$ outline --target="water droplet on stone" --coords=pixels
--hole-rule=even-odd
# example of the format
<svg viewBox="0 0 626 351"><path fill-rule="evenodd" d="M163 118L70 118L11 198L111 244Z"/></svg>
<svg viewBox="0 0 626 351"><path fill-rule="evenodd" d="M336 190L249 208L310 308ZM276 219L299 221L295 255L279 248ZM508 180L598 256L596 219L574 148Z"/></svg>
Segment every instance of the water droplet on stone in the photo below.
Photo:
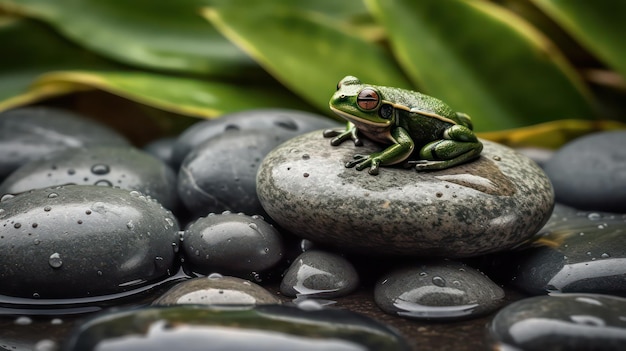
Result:
<svg viewBox="0 0 626 351"><path fill-rule="evenodd" d="M58 194L53 192L49 194L48 193L48 198L54 198L58 197Z"/></svg>
<svg viewBox="0 0 626 351"><path fill-rule="evenodd" d="M63 323L63 320L59 318L54 318L49 322L54 325L59 325Z"/></svg>
<svg viewBox="0 0 626 351"><path fill-rule="evenodd" d="M70 175L73 175L77 172L73 169L68 169L67 173Z"/></svg>
<svg viewBox="0 0 626 351"><path fill-rule="evenodd" d="M12 195L13 194L5 194L0 198L0 202L3 202L8 200L16 196Z"/></svg>
<svg viewBox="0 0 626 351"><path fill-rule="evenodd" d="M34 345L33 351L54 351L58 350L58 345L52 340L48 339L44 339L39 341Z"/></svg>
<svg viewBox="0 0 626 351"><path fill-rule="evenodd" d="M442 287L446 286L446 284L445 279L439 276L436 276L432 278L432 283L437 286Z"/></svg>
<svg viewBox="0 0 626 351"><path fill-rule="evenodd" d="M602 255L601 253L601 258L608 258L611 256L607 253L603 253Z"/></svg>
<svg viewBox="0 0 626 351"><path fill-rule="evenodd" d="M112 183L110 181L106 180L102 179L104 180L99 180L94 183L94 185L99 186L112 187Z"/></svg>
<svg viewBox="0 0 626 351"><path fill-rule="evenodd" d="M41 241L39 239L35 239L34 242L35 245L39 245Z"/></svg>
<svg viewBox="0 0 626 351"><path fill-rule="evenodd" d="M299 302L295 305L300 309L306 311L316 311L321 310L324 308L320 303L313 299L305 299L300 302Z"/></svg>
<svg viewBox="0 0 626 351"><path fill-rule="evenodd" d="M40 294L35 292L35 293L32 294L33 298L37 299L38 298L40 297Z"/></svg>
<svg viewBox="0 0 626 351"><path fill-rule="evenodd" d="M16 318L14 322L15 324L20 325L29 325L32 323L32 319L26 316L21 316L17 318Z"/></svg>
<svg viewBox="0 0 626 351"><path fill-rule="evenodd" d="M63 263L61 257L59 253L54 253L50 255L49 260L48 262L51 267L56 269L61 267Z"/></svg>
<svg viewBox="0 0 626 351"><path fill-rule="evenodd" d="M428 275L428 273L426 272L420 272L419 275L423 277Z"/></svg>
<svg viewBox="0 0 626 351"><path fill-rule="evenodd" d="M167 217L165 218L165 222L166 222L168 226L173 227L174 225L174 224L173 220Z"/></svg>
<svg viewBox="0 0 626 351"><path fill-rule="evenodd" d="M258 228L257 224L253 223L249 223L248 225L251 229L256 230L258 230Z"/></svg>
<svg viewBox="0 0 626 351"><path fill-rule="evenodd" d="M108 165L104 164L96 164L91 167L91 172L96 175L104 175L109 173L110 172L110 168Z"/></svg>
<svg viewBox="0 0 626 351"><path fill-rule="evenodd" d="M51 207L49 206L45 206L44 209L45 212L47 212L51 211Z"/></svg>
<svg viewBox="0 0 626 351"><path fill-rule="evenodd" d="M310 156L307 154L303 154L302 157L302 159L306 160L310 159Z"/></svg>
<svg viewBox="0 0 626 351"><path fill-rule="evenodd" d="M19 229L21 227L21 223L15 223L14 226L15 229Z"/></svg>
<svg viewBox="0 0 626 351"><path fill-rule="evenodd" d="M304 178L309 177L309 173L303 173L303 177L306 177Z"/></svg>
<svg viewBox="0 0 626 351"><path fill-rule="evenodd" d="M88 209L88 210L85 211L85 214L89 215L93 212L92 211Z"/></svg>
<svg viewBox="0 0 626 351"><path fill-rule="evenodd" d="M38 227L38 223L32 223L32 228L37 228Z"/></svg>
<svg viewBox="0 0 626 351"><path fill-rule="evenodd" d="M219 273L212 273L207 276L208 279L216 280L214 279L219 279L224 278L222 277L224 276Z"/></svg>
<svg viewBox="0 0 626 351"><path fill-rule="evenodd" d="M597 213L589 213L587 216L588 219L591 220L597 220L601 219L601 215Z"/></svg>
<svg viewBox="0 0 626 351"><path fill-rule="evenodd" d="M131 193L129 193L131 197L138 197L142 195L137 191L133 191L135 190L131 191L129 192Z"/></svg>
<svg viewBox="0 0 626 351"><path fill-rule="evenodd" d="M126 227L130 230L133 230L135 227L134 223L132 221L132 220L126 223Z"/></svg>

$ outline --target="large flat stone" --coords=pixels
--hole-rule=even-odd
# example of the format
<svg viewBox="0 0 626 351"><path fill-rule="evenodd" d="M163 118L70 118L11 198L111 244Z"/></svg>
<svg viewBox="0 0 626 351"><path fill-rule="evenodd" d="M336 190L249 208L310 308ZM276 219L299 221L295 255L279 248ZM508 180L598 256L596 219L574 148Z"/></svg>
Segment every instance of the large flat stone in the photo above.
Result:
<svg viewBox="0 0 626 351"><path fill-rule="evenodd" d="M472 162L441 171L421 172L400 167L382 167L378 176L343 166L356 152L365 154L380 150L381 146L367 140L359 148L348 141L334 148L319 130L289 140L272 151L262 162L257 177L257 193L265 210L279 224L296 235L318 242L339 247L346 251L374 254L391 254L421 256L466 257L505 250L530 237L538 231L547 220L554 205L554 194L549 180L540 168L528 158L507 147L486 141L480 158Z"/></svg>

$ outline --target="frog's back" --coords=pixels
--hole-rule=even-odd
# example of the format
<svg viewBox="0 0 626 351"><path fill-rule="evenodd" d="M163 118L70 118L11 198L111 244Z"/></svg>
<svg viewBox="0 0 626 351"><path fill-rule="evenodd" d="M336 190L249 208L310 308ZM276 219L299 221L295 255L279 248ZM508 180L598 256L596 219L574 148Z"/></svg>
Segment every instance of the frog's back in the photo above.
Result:
<svg viewBox="0 0 626 351"><path fill-rule="evenodd" d="M422 111L428 115L439 116L452 121L456 124L463 124L461 120L459 120L456 114L449 105L436 98L414 91L390 87L386 86L384 100L394 101L401 105L405 106L414 111Z"/></svg>

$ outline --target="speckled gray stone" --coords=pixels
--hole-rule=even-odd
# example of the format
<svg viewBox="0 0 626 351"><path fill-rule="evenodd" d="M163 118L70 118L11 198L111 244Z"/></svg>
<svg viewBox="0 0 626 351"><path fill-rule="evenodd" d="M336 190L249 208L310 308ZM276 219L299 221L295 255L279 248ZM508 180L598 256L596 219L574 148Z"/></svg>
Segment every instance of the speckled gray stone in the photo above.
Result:
<svg viewBox="0 0 626 351"><path fill-rule="evenodd" d="M181 282L169 290L153 302L153 305L169 305L192 304L219 305L246 305L277 304L281 303L280 299L260 286L249 281L235 277L223 276L217 274L213 274L206 277L200 277Z"/></svg>
<svg viewBox="0 0 626 351"><path fill-rule="evenodd" d="M284 295L292 297L304 295L306 296L330 298L348 295L358 287L359 281L358 274L352 264L346 259L336 254L317 250L311 250L303 253L297 257L287 271L286 271L280 286L280 290Z"/></svg>
<svg viewBox="0 0 626 351"><path fill-rule="evenodd" d="M257 175L257 193L264 208L275 221L296 235L318 242L361 253L456 257L469 257L508 249L536 233L548 219L554 205L554 194L549 180L535 162L507 147L483 140L484 148L480 158L472 162L440 171L420 172L400 167L382 167L378 176L343 166L357 153L370 153L380 150L381 146L364 139L364 146L358 147L348 142L333 147L322 135L322 131L315 131L289 140L272 151L263 161Z"/></svg>
<svg viewBox="0 0 626 351"><path fill-rule="evenodd" d="M486 276L473 268L457 262L448 261L426 263L418 266L397 269L383 276L375 286L374 295L376 304L385 312L407 318L446 321L474 318L493 311L503 302L504 291Z"/></svg>

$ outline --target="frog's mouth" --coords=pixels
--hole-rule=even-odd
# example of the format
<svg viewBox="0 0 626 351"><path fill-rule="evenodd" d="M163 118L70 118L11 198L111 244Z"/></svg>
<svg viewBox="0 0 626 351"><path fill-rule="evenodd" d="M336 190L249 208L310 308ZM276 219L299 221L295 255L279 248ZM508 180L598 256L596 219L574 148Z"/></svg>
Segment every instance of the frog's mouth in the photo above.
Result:
<svg viewBox="0 0 626 351"><path fill-rule="evenodd" d="M383 122L376 122L356 117L347 113L332 107L330 107L331 111L332 111L339 116L353 123L358 126L362 126L367 129L372 131L376 128L383 130L387 129L390 125L389 121Z"/></svg>

